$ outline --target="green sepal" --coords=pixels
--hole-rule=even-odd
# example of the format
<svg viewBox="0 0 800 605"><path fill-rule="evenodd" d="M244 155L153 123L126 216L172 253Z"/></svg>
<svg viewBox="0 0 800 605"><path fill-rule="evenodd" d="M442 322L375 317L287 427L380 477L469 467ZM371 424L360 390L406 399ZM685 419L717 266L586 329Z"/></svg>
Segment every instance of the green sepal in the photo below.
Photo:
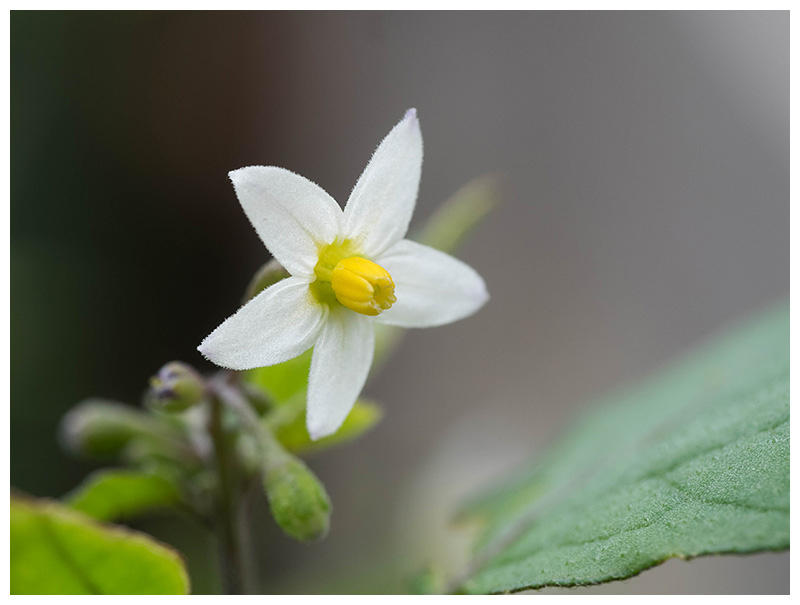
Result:
<svg viewBox="0 0 800 605"><path fill-rule="evenodd" d="M184 561L178 552L146 535L123 527L102 523L53 501L37 499L16 495L10 498L10 594L188 594L190 585Z"/></svg>

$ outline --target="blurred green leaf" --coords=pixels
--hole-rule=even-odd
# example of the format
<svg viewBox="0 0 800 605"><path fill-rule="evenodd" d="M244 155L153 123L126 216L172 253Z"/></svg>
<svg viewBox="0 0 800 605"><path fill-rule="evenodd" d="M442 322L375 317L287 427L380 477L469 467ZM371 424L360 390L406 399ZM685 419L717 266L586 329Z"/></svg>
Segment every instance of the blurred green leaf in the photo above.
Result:
<svg viewBox="0 0 800 605"><path fill-rule="evenodd" d="M175 551L144 534L121 527L101 523L56 502L15 496L11 498L10 557L10 585L12 594L185 594L189 591L189 579L181 556Z"/></svg>
<svg viewBox="0 0 800 605"><path fill-rule="evenodd" d="M423 569L411 578L408 584L408 593L412 595L438 595L443 592L445 584L445 580L442 574L437 570L431 567L428 567Z"/></svg>
<svg viewBox="0 0 800 605"><path fill-rule="evenodd" d="M379 422L383 415L381 408L375 402L359 399L356 403L340 428L334 434L315 441L310 440L306 426L305 402L301 400L297 401L292 405L284 406L268 416L264 420L277 439L286 450L295 454L302 454L329 448L334 445L354 439L372 428Z"/></svg>
<svg viewBox="0 0 800 605"><path fill-rule="evenodd" d="M119 402L97 398L91 398L81 402L71 409L62 419L60 429L60 439L64 447L77 455L101 459L111 459L118 455L133 438L155 432L155 421L141 410Z"/></svg>
<svg viewBox="0 0 800 605"><path fill-rule="evenodd" d="M259 368L244 372L244 381L262 390L277 407L284 406L305 397L313 348L299 356L286 362L272 366ZM375 324L376 341L373 368L379 367L389 356L393 352L400 340L403 333L402 329L381 324Z"/></svg>
<svg viewBox="0 0 800 605"><path fill-rule="evenodd" d="M673 557L688 558L711 553L741 553L789 548L789 311L781 306L720 337L640 385L612 397L589 413L531 469L466 508L461 517L482 519L485 524L472 569L463 588L470 593L496 593L548 586L575 586L626 578Z"/></svg>
<svg viewBox="0 0 800 605"><path fill-rule="evenodd" d="M103 521L112 521L126 519L158 509L172 506L181 501L178 490L174 484L161 475L136 471L115 469L113 470L102 470L92 474L77 488L65 497L65 503L73 509Z"/></svg>
<svg viewBox="0 0 800 605"><path fill-rule="evenodd" d="M503 183L500 175L490 174L471 180L440 206L429 219L423 228L412 236L414 240L448 253L454 252L500 201L503 195Z"/></svg>
<svg viewBox="0 0 800 605"><path fill-rule="evenodd" d="M262 389L270 398L273 402L279 405L287 402L300 393L304 393L306 389L311 360L312 350L309 350L299 356L281 364L250 370L244 373L244 379Z"/></svg>

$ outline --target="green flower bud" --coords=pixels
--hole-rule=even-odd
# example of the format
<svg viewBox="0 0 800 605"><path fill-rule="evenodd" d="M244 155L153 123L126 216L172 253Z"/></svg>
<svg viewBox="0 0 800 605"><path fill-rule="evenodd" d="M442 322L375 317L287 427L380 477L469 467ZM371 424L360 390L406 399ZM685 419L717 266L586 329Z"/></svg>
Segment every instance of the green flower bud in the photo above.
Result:
<svg viewBox="0 0 800 605"><path fill-rule="evenodd" d="M237 436L236 443L236 452L244 473L248 476L256 474L260 472L263 465L261 450L256 440L253 436L247 433L242 433Z"/></svg>
<svg viewBox="0 0 800 605"><path fill-rule="evenodd" d="M206 399L207 393L206 383L200 374L190 366L182 362L174 361L163 366L156 375L150 379L150 387L145 398L147 405L157 410L169 412L181 412Z"/></svg>
<svg viewBox="0 0 800 605"><path fill-rule="evenodd" d="M277 524L289 535L298 540L305 541L323 538L327 533L330 525L331 503L323 485L301 460L289 456L285 461L265 473L264 478L264 486L272 514Z"/></svg>
<svg viewBox="0 0 800 605"><path fill-rule="evenodd" d="M74 454L93 458L108 459L117 456L133 438L148 431L148 420L143 413L122 403L98 399L90 399L82 402L66 414L62 420L59 430L59 438L63 447Z"/></svg>

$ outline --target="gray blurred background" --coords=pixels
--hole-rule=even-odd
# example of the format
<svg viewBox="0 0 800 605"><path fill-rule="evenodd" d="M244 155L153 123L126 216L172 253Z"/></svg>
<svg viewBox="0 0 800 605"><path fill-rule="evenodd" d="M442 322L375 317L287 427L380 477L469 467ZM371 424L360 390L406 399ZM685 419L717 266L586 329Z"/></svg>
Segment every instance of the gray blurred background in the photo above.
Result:
<svg viewBox="0 0 800 605"><path fill-rule="evenodd" d="M39 496L60 496L93 467L64 457L56 442L56 425L66 409L92 394L136 403L155 369L175 357L209 370L194 347L236 308L250 275L269 257L242 213L226 177L228 170L256 163L281 165L312 179L343 203L377 143L411 106L418 108L425 142L423 177L413 226L420 226L439 204L472 177L501 170L508 184L507 198L458 254L484 276L493 299L477 316L443 328L412 332L365 394L384 403L387 416L371 434L309 461L329 489L335 508L331 533L322 544L296 545L272 528L263 504L254 498L256 569L264 592L393 592L425 562L453 571L463 562L469 536L447 524L462 497L546 446L572 416L598 396L654 370L706 336L789 294L789 12L519 13L81 13L11 13L12 485ZM670 562L631 580L586 590L595 592L786 593L789 588L789 553ZM216 590L209 537L187 522L164 518L139 525L187 552L198 592Z"/></svg>

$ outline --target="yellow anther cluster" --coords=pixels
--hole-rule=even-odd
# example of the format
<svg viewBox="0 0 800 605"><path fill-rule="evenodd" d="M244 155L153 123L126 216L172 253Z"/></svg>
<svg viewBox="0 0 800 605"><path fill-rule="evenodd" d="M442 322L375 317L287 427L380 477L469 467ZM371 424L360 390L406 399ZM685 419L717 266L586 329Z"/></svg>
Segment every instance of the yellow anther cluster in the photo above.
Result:
<svg viewBox="0 0 800 605"><path fill-rule="evenodd" d="M375 316L388 309L397 301L394 292L395 286L390 274L382 267L366 259L359 257L350 257L342 260L334 267L331 278L331 286L338 301L343 305L356 312L366 315Z"/></svg>

